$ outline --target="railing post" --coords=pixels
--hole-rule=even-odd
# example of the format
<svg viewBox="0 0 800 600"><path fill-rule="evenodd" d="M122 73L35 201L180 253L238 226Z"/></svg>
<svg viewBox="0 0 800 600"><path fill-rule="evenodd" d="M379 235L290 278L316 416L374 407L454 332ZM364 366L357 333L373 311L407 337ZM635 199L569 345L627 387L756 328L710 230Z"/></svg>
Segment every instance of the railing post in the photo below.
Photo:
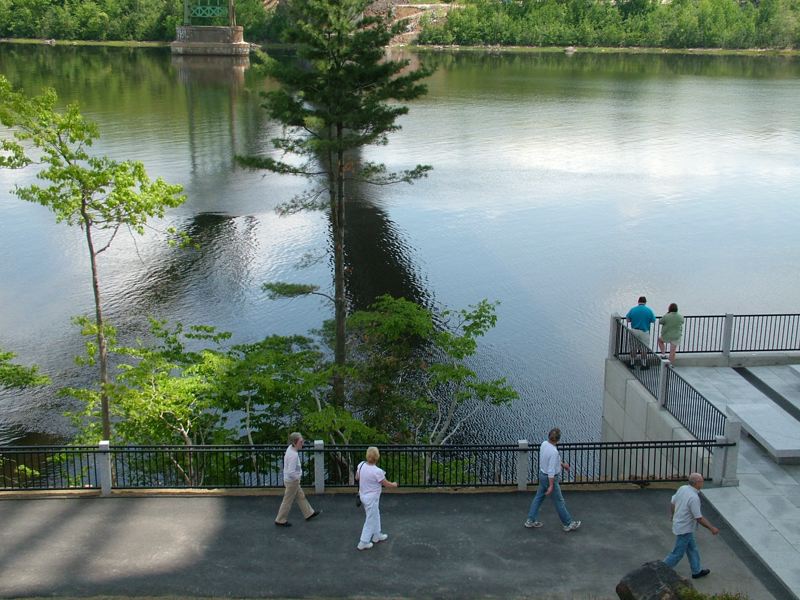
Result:
<svg viewBox="0 0 800 600"><path fill-rule="evenodd" d="M608 358L615 358L617 351L618 325L618 319L622 317L617 313L612 313L610 320L610 325L608 347Z"/></svg>
<svg viewBox="0 0 800 600"><path fill-rule="evenodd" d="M721 487L738 486L739 482L737 477L738 459L738 444L740 439L741 429L741 422L728 418L725 424L725 435L714 436L717 444L730 443L736 444L732 446L715 447L712 457L712 467L711 469L712 477L716 485Z"/></svg>
<svg viewBox="0 0 800 600"><path fill-rule="evenodd" d="M518 440L517 465L517 472L516 476L517 482L517 488L519 491L523 491L527 490L529 467L529 441L524 439L522 440Z"/></svg>
<svg viewBox="0 0 800 600"><path fill-rule="evenodd" d="M669 371L671 367L671 363L667 360L661 360L659 367L659 377L657 399L659 407L665 408L668 390L668 383Z"/></svg>
<svg viewBox="0 0 800 600"><path fill-rule="evenodd" d="M722 355L728 358L730 355L732 344L732 332L734 315L726 312L724 319L722 343Z"/></svg>
<svg viewBox="0 0 800 600"><path fill-rule="evenodd" d="M314 477L315 493L320 494L324 493L325 489L324 464L324 440L314 440Z"/></svg>
<svg viewBox="0 0 800 600"><path fill-rule="evenodd" d="M101 496L108 496L111 494L112 480L111 458L110 449L110 442L106 440L99 441L99 459L97 462L98 473L97 474L101 492Z"/></svg>

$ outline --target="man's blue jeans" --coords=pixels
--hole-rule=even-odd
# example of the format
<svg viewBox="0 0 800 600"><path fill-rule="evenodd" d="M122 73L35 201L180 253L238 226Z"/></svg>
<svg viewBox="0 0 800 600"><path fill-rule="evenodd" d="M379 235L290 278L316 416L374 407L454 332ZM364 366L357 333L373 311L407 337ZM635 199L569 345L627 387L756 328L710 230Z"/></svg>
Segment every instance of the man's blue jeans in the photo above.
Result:
<svg viewBox="0 0 800 600"><path fill-rule="evenodd" d="M529 510L528 519L532 521L537 521L540 508L546 497L545 494L549 485L549 476L539 471L539 485L535 496L532 502ZM553 500L560 519L563 525L568 525L572 522L572 518L566 507L560 488L557 475L554 482L553 490L550 495Z"/></svg>
<svg viewBox="0 0 800 600"><path fill-rule="evenodd" d="M701 570L701 564L700 557L695 538L694 533L690 532L685 534L677 535L675 545L673 551L662 561L669 566L674 568L682 558L685 553L688 557L692 574L698 574Z"/></svg>

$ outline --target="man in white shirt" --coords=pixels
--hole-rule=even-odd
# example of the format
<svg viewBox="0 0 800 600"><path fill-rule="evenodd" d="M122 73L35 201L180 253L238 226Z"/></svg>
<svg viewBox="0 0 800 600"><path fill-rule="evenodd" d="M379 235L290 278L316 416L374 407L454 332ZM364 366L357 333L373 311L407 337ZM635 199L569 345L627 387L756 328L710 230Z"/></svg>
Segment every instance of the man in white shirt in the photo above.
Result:
<svg viewBox="0 0 800 600"><path fill-rule="evenodd" d="M562 469L569 471L570 465L561 461L559 452L556 447L560 440L561 434L560 429L554 428L548 433L548 439L541 444L539 458L539 483L537 492L530 506L528 517L524 525L527 528L540 528L543 524L538 519L538 513L546 496L550 496L553 500L560 519L562 523L562 529L566 532L576 531L580 526L582 521L573 520L565 504L558 482Z"/></svg>
<svg viewBox="0 0 800 600"><path fill-rule="evenodd" d="M286 450L284 458L284 468L283 475L285 490L284 496L275 521L275 526L286 527L291 526L287 519L292 505L296 499L306 521L318 516L321 511L314 510L308 502L300 485L302 471L298 451L302 448L304 440L301 434L297 432L292 432L289 437L289 445Z"/></svg>
<svg viewBox="0 0 800 600"><path fill-rule="evenodd" d="M671 553L664 559L664 563L673 568L678 564L684 554L688 555L693 579L701 578L709 574L711 569L702 569L699 553L694 535L698 523L709 530L715 536L720 531L701 515L699 491L703 487L704 481L703 476L698 473L691 473L688 479L688 485L681 486L671 499L671 512L673 532L676 536L675 546Z"/></svg>

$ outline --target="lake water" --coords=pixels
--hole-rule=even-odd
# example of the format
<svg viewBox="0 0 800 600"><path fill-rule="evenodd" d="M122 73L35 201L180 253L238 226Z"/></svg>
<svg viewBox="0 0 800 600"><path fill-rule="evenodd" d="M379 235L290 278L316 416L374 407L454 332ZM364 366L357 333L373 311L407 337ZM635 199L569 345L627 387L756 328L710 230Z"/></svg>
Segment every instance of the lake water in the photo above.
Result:
<svg viewBox="0 0 800 600"><path fill-rule="evenodd" d="M570 55L547 53L422 54L419 59L437 67L426 96L413 104L388 146L364 150L363 156L401 170L423 162L435 168L428 178L412 186L354 189L348 215L347 249L352 305L361 308L382 292L403 295L431 306L459 308L484 298L500 301L498 326L484 339L477 364L486 376L506 375L521 395L512 406L480 412L465 431L462 441L511 443L522 437L538 441L552 425L560 425L568 442L600 438L603 367L610 313L624 312L644 293L658 314L675 300L684 314L800 312L800 62L799 58L599 54ZM278 130L259 106L258 92L269 87L250 68L174 63L167 50L16 46L0 44L0 73L31 92L53 85L65 101L77 101L102 132L97 152L144 162L150 173L184 185L189 200L157 226L175 225L198 239L200 251L171 250L155 230L142 239L120 237L100 261L109 318L130 337L145 332L145 315L212 325L234 333L234 341L252 341L269 334L305 333L330 316L330 306L314 298L270 302L260 290L263 281L305 281L331 289L329 223L322 212L279 217L273 209L305 188L302 180L240 170L232 155L261 152ZM32 173L0 171L0 346L38 364L61 386L84 382L89 375L71 361L83 345L69 318L93 310L88 267L80 230L55 223L51 212L10 195L12 185L32 182ZM65 401L52 388L0 394L0 443L50 441L70 437Z"/></svg>

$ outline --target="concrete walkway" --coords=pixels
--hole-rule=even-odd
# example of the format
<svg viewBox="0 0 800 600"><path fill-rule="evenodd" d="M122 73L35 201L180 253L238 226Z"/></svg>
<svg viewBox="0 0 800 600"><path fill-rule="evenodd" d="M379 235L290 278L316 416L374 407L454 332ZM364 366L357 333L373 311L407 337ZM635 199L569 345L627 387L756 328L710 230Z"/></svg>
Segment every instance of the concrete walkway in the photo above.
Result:
<svg viewBox="0 0 800 600"><path fill-rule="evenodd" d="M800 464L778 464L753 439L743 435L739 444L738 477L740 485L736 487L705 489L704 495L758 557L793 593L795 598L800 597ZM730 368L679 367L675 370L724 412L729 404L734 407L743 404L770 404L771 400ZM800 405L800 379L793 367L787 366L749 368L760 379L791 402ZM785 421L767 424L777 430L786 425ZM794 417L784 412L783 419L791 421Z"/></svg>
<svg viewBox="0 0 800 600"><path fill-rule="evenodd" d="M627 572L646 561L665 557L673 543L667 510L671 489L565 491L568 508L584 525L569 535L561 530L551 503L544 504L541 529L523 528L531 493L461 494L384 494L382 501L383 528L390 539L363 553L355 550L364 516L349 494L311 497L312 504L324 514L310 522L303 522L296 508L291 516L294 527L277 529L272 522L281 499L277 496L219 497L136 497L0 500L0 596L18 598L35 596L92 597L375 598L473 598L614 599L616 582ZM790 598L711 508L705 514L724 530L716 537L701 529L697 538L704 564L713 573L695 584L705 592L740 591L754 600ZM690 571L685 559L676 569L686 577Z"/></svg>

